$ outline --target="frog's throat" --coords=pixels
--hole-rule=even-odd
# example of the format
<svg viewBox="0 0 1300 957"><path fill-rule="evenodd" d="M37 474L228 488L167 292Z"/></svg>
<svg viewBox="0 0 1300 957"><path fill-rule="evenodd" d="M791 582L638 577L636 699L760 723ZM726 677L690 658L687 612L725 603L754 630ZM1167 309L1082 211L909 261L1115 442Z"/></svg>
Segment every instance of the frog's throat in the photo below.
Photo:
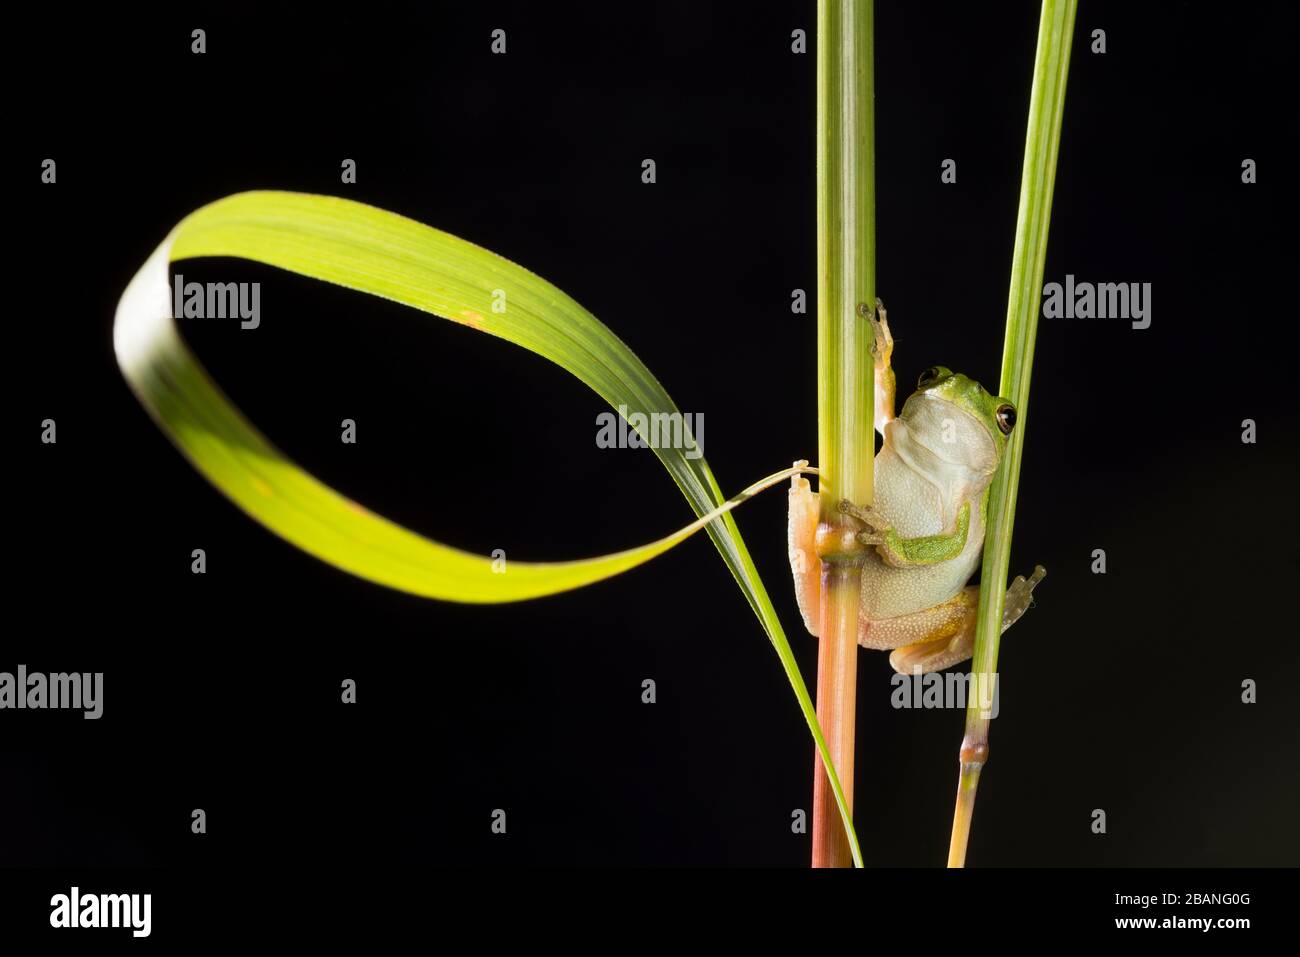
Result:
<svg viewBox="0 0 1300 957"><path fill-rule="evenodd" d="M936 431L941 423L946 428L948 419L959 419L969 427L972 441L985 442L992 464L987 473L990 479L997 466L999 455L999 447L987 424L960 404L919 392L909 397L898 420L907 428L907 436L914 448L918 447L922 450L914 453L918 459L924 459L926 452L935 461L950 469L954 468L973 479L985 474L985 470L977 465L973 459L983 457L968 447L969 440L954 444L932 445L925 440L927 436L937 438ZM959 458L949 458L944 452L960 448Z"/></svg>
<svg viewBox="0 0 1300 957"><path fill-rule="evenodd" d="M890 445L908 468L933 482L947 484L956 480L981 488L991 480L993 473L979 470L964 462L958 462L945 458L914 435L902 417L890 421Z"/></svg>

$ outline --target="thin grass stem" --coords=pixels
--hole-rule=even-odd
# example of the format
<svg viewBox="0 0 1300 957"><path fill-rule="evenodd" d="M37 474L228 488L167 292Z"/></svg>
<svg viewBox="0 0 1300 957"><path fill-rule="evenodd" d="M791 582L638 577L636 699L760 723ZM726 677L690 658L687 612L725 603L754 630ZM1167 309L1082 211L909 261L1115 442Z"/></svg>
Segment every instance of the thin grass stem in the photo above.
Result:
<svg viewBox="0 0 1300 957"><path fill-rule="evenodd" d="M980 607L972 670L975 677L971 687L992 688L991 680L995 680L1019 476L1028 420L1029 388L1039 312L1060 135L1077 0L1043 0L1028 119L1017 226L1013 255L999 395L1011 399L1017 410L1017 424L1009 440L1001 468L992 485L981 577ZM965 732L960 754L960 774L947 866L964 867L980 772L987 762L990 717L978 694L969 696Z"/></svg>
<svg viewBox="0 0 1300 957"><path fill-rule="evenodd" d="M834 509L841 497L866 505L873 500L873 331L862 310L875 307L875 232L873 4L870 0L819 0L817 10L817 185L818 273L817 298L819 457L822 524L842 528L847 520ZM817 716L850 809L853 795L856 705L857 635L861 572L860 559L822 556L823 598L818 657ZM827 775L818 756L814 770L812 865L816 867L845 867L854 862Z"/></svg>

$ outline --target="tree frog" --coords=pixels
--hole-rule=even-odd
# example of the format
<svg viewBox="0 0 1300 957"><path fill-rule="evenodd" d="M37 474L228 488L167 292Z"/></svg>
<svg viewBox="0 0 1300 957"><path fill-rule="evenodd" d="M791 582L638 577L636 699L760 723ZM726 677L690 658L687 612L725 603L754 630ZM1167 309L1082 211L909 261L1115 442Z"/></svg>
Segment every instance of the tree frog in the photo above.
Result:
<svg viewBox="0 0 1300 957"><path fill-rule="evenodd" d="M868 508L843 500L836 507L847 518L841 527L821 522L820 499L803 476L794 475L789 493L789 548L798 604L807 630L817 636L821 611L821 557L833 553L842 559L862 562L858 639L862 648L891 650L890 664L899 673L919 674L943 669L972 657L978 605L978 587L966 584L981 562L990 486L1016 422L1016 410L1009 400L989 395L977 381L938 365L924 371L898 417L894 417L895 379L891 364L893 341L881 302L873 312L865 307L875 334L875 428L884 439L875 459L874 504ZM1007 592L1001 630L1009 628L1029 607L1032 590L1046 574L1040 565L1028 579L1018 575Z"/></svg>

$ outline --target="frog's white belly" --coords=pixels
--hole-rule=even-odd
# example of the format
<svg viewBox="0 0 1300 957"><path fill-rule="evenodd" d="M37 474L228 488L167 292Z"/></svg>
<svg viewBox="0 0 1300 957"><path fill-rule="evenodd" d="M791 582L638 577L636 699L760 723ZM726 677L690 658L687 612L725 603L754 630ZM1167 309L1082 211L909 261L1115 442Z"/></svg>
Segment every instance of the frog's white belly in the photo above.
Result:
<svg viewBox="0 0 1300 957"><path fill-rule="evenodd" d="M951 599L959 593L979 566L984 536L984 523L978 490L963 482L943 484L942 477L929 476L909 463L887 442L875 459L874 506L901 537L909 538L949 533L955 528L956 514L965 496L973 494L967 543L958 557L931 565L900 568L886 564L873 549L863 565L860 614L863 619L877 621L921 611Z"/></svg>

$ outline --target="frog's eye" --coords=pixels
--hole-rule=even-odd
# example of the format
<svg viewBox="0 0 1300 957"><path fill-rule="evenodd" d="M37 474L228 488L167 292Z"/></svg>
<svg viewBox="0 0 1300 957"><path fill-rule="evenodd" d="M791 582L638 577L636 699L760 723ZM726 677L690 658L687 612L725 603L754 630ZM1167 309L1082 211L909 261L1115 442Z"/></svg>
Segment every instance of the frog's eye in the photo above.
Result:
<svg viewBox="0 0 1300 957"><path fill-rule="evenodd" d="M918 388L924 389L943 377L945 371L940 367L930 367L921 374L918 380Z"/></svg>
<svg viewBox="0 0 1300 957"><path fill-rule="evenodd" d="M1015 426L1017 416L1015 408L1009 404L1003 404L997 408L995 415L998 426L1001 432L1005 435L1009 435Z"/></svg>

